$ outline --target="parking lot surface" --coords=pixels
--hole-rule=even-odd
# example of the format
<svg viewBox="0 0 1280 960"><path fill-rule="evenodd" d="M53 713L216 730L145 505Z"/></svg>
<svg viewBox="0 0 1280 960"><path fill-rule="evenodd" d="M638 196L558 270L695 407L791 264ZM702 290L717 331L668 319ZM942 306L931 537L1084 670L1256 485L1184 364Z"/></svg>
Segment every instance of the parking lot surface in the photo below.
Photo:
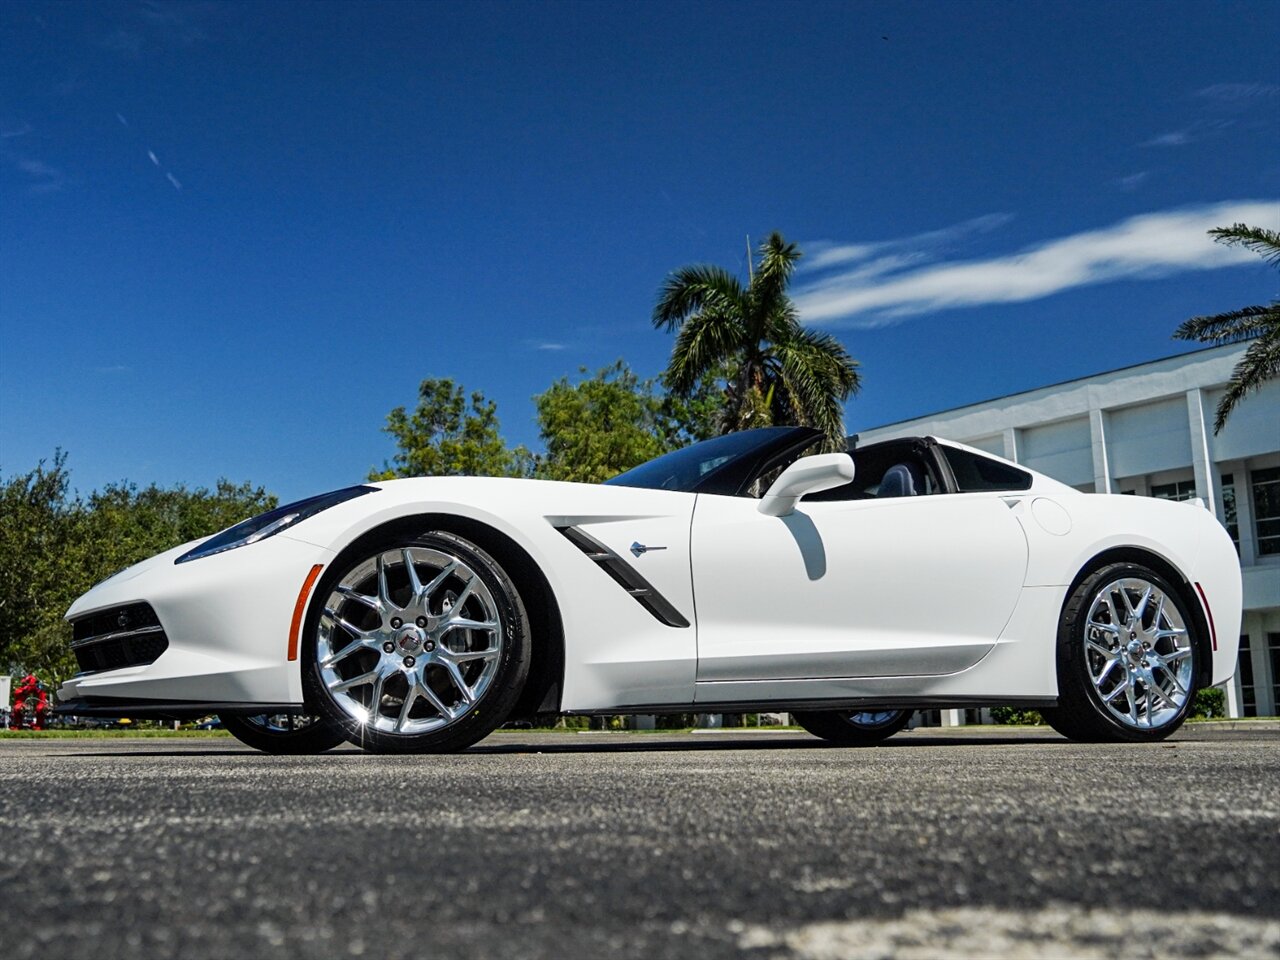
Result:
<svg viewBox="0 0 1280 960"><path fill-rule="evenodd" d="M617 734L499 733L461 756L379 757L345 749L320 757L274 758L218 740L0 740L0 908L8 956L152 956L751 957L780 958L1019 956L1105 957L1280 956L1280 735L1273 726L1227 730L1189 727L1174 740L1155 746L1075 745L1046 732L910 731L875 749L835 749L801 733Z"/></svg>

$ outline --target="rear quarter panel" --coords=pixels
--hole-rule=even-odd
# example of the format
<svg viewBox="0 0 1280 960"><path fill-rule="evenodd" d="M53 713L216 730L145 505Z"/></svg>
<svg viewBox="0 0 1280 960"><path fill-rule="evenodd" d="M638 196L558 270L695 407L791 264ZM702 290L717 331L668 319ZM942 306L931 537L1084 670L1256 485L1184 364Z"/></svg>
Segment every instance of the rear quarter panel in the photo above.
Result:
<svg viewBox="0 0 1280 960"><path fill-rule="evenodd" d="M1214 516L1195 502L1173 502L1138 496L1085 494L1065 491L1043 497L1028 497L1015 509L1028 537L1030 549L1026 586L1068 586L1094 557L1114 548L1137 547L1159 556L1176 568L1191 585L1199 584L1207 601L1216 645L1213 656L1213 683L1229 680L1235 670L1242 613L1241 575L1238 558L1229 536ZM1069 530L1041 522L1052 510L1034 501L1047 499L1063 509L1069 519Z"/></svg>

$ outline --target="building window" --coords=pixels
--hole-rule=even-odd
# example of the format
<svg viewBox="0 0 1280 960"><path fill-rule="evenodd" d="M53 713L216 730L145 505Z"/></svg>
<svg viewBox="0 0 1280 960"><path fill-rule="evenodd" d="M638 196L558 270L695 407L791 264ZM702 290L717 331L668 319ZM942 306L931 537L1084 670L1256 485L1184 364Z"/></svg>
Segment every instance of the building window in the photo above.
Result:
<svg viewBox="0 0 1280 960"><path fill-rule="evenodd" d="M1280 555L1280 467L1252 471L1252 488L1258 556Z"/></svg>
<svg viewBox="0 0 1280 960"><path fill-rule="evenodd" d="M1153 484L1150 489L1150 495L1156 498L1177 501L1186 501L1196 497L1195 481L1191 479L1165 484Z"/></svg>
<svg viewBox="0 0 1280 960"><path fill-rule="evenodd" d="M1233 474L1227 473L1221 475L1222 499L1222 521L1236 548L1238 554L1240 550L1236 498Z"/></svg>
<svg viewBox="0 0 1280 960"><path fill-rule="evenodd" d="M1241 685L1241 711L1243 716L1257 716L1257 711L1252 662L1248 634L1240 636L1238 659L1238 674Z"/></svg>
<svg viewBox="0 0 1280 960"><path fill-rule="evenodd" d="M1267 634L1268 650L1268 656L1270 663L1271 671L1273 702L1273 712L1280 713L1280 633L1271 632Z"/></svg>

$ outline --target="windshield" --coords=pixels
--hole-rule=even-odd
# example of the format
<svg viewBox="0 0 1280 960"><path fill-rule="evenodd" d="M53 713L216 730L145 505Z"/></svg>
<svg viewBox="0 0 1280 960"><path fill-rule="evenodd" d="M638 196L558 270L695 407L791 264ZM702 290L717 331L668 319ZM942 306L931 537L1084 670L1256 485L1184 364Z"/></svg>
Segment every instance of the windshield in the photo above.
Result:
<svg viewBox="0 0 1280 960"><path fill-rule="evenodd" d="M773 427L750 429L703 441L665 455L636 467L607 481L611 485L686 492L737 494L744 480L754 473L759 461L797 443L802 443L812 438L817 432L806 428Z"/></svg>

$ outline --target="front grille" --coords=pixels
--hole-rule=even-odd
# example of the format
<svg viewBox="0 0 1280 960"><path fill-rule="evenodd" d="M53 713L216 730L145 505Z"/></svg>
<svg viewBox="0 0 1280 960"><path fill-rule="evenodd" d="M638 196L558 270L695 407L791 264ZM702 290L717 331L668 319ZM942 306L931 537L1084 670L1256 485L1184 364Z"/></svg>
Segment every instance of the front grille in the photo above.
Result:
<svg viewBox="0 0 1280 960"><path fill-rule="evenodd" d="M153 609L147 603L135 603L102 611L74 620L72 645L81 673L88 673L151 664L168 648L168 639Z"/></svg>

